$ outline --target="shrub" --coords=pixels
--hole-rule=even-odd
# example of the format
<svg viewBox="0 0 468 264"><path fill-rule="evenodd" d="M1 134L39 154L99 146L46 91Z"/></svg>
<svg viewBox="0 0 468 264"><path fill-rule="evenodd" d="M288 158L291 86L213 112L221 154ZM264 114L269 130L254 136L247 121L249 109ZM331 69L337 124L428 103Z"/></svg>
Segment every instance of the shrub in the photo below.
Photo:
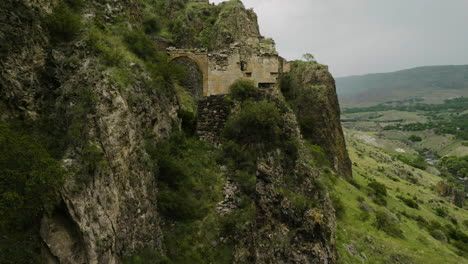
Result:
<svg viewBox="0 0 468 264"><path fill-rule="evenodd" d="M240 101L244 101L248 99L253 98L257 95L258 91L258 89L252 81L248 80L244 80L238 79L240 80L237 80L231 85L229 89L230 89L229 95L232 99Z"/></svg>
<svg viewBox="0 0 468 264"><path fill-rule="evenodd" d="M182 109L178 110L178 115L182 122L181 125L183 131L188 135L194 135L196 131L197 123L197 116L193 112Z"/></svg>
<svg viewBox="0 0 468 264"><path fill-rule="evenodd" d="M447 237L446 237L444 232L441 230L438 229L430 231L431 236L432 236L436 239L440 241L447 242Z"/></svg>
<svg viewBox="0 0 468 264"><path fill-rule="evenodd" d="M389 235L395 237L402 238L404 237L403 232L399 227L398 225L392 217L387 213L383 211L377 211L376 214L375 224L376 228L383 231Z"/></svg>
<svg viewBox="0 0 468 264"><path fill-rule="evenodd" d="M412 135L407 139L413 142L421 142L422 140L422 138L421 137L414 135Z"/></svg>
<svg viewBox="0 0 468 264"><path fill-rule="evenodd" d="M357 189L359 190L363 187L354 179L352 178L347 181Z"/></svg>
<svg viewBox="0 0 468 264"><path fill-rule="evenodd" d="M426 221L426 219L419 215L416 218L415 216L415 221L416 219L418 226L421 228L426 227L430 224Z"/></svg>
<svg viewBox="0 0 468 264"><path fill-rule="evenodd" d="M370 219L371 215L369 212L365 211L361 211L358 217L361 221L366 222Z"/></svg>
<svg viewBox="0 0 468 264"><path fill-rule="evenodd" d="M468 219L463 221L463 225L467 228L468 228Z"/></svg>
<svg viewBox="0 0 468 264"><path fill-rule="evenodd" d="M330 167L330 163L322 147L318 146L319 145L314 145L308 142L306 142L306 147L308 151L312 154L316 166L324 168L325 167Z"/></svg>
<svg viewBox="0 0 468 264"><path fill-rule="evenodd" d="M56 6L52 13L47 20L47 25L53 42L65 42L73 40L80 30L82 26L81 17L73 12L68 6L62 3Z"/></svg>
<svg viewBox="0 0 468 264"><path fill-rule="evenodd" d="M198 140L191 138L186 138L181 132L173 135L170 139L155 146L148 145L148 153L158 161L158 174L157 179L159 183L159 188L158 199L161 212L165 217L180 221L190 221L203 218L216 203L220 199L222 183L215 160L214 154L209 146Z"/></svg>
<svg viewBox="0 0 468 264"><path fill-rule="evenodd" d="M369 186L371 191L370 194L374 196L373 199L374 202L379 205L386 206L387 204L386 198L387 194L387 189L385 185L377 182L376 181L372 181L372 182L368 184L368 188Z"/></svg>
<svg viewBox="0 0 468 264"><path fill-rule="evenodd" d="M419 209L419 207L418 203L414 200L410 198L406 198L401 196L396 197L398 198L402 201L409 207L416 209Z"/></svg>
<svg viewBox="0 0 468 264"><path fill-rule="evenodd" d="M281 91L286 100L290 100L294 99L293 89L292 84L292 79L290 74L289 73L285 73L281 76L279 84L280 88Z"/></svg>
<svg viewBox="0 0 468 264"><path fill-rule="evenodd" d="M60 200L58 192L63 183L66 173L61 166L60 162L52 158L45 148L39 144L44 139L31 136L29 132L11 128L10 124L0 123L0 194L0 233L2 237L0 244L0 253L3 263L38 263L37 258L40 254L41 242L38 235L40 219L44 213L51 213Z"/></svg>
<svg viewBox="0 0 468 264"><path fill-rule="evenodd" d="M436 215L440 216L441 217L445 217L449 214L448 213L446 209L442 207L439 207L435 208Z"/></svg>
<svg viewBox="0 0 468 264"><path fill-rule="evenodd" d="M108 66L120 66L124 59L123 48L116 44L110 36L105 32L96 27L92 27L88 32L88 43L89 47L99 54L104 64Z"/></svg>
<svg viewBox="0 0 468 264"><path fill-rule="evenodd" d="M290 168L295 166L299 153L299 143L297 139L291 138L283 142L284 156L285 165Z"/></svg>
<svg viewBox="0 0 468 264"><path fill-rule="evenodd" d="M70 6L70 8L75 11L79 11L83 8L84 4L84 0L65 0L65 2L69 8Z"/></svg>
<svg viewBox="0 0 468 264"><path fill-rule="evenodd" d="M242 197L243 203L243 207L241 204L241 209L233 212L224 216L221 220L222 226L221 232L222 236L234 236L242 232L245 232L250 223L252 223L255 219L256 210L250 199L247 197Z"/></svg>
<svg viewBox="0 0 468 264"><path fill-rule="evenodd" d="M129 49L139 57L144 60L153 62L157 61L158 54L155 46L153 42L141 31L133 30L135 31L129 31L124 34L124 39Z"/></svg>
<svg viewBox="0 0 468 264"><path fill-rule="evenodd" d="M332 203L335 210L335 214L337 218L338 219L342 219L344 216L346 212L346 209L344 204L339 197L335 194L334 193L331 197Z"/></svg>
<svg viewBox="0 0 468 264"><path fill-rule="evenodd" d="M303 115L298 118L298 120L299 126L304 137L308 139L311 139L315 133L315 117L312 115Z"/></svg>
<svg viewBox="0 0 468 264"><path fill-rule="evenodd" d="M222 145L222 151L223 155L219 158L223 160L219 163L225 163L231 170L241 169L254 174L257 168L256 163L256 153L251 149L245 146L240 145L232 141L229 141Z"/></svg>
<svg viewBox="0 0 468 264"><path fill-rule="evenodd" d="M373 202L379 205L384 206L388 205L387 204L387 201L385 197L381 196L376 196L371 200L375 201Z"/></svg>
<svg viewBox="0 0 468 264"><path fill-rule="evenodd" d="M396 158L408 165L416 168L424 170L427 168L427 164L425 161L423 156L419 155L415 158L412 158L406 155L398 154L400 155L396 155Z"/></svg>
<svg viewBox="0 0 468 264"><path fill-rule="evenodd" d="M96 170L98 167L102 167L107 165L107 164L104 158L104 154L101 148L98 146L94 144L88 144L82 151L81 155L83 160L84 165L86 174L93 174Z"/></svg>
<svg viewBox="0 0 468 264"><path fill-rule="evenodd" d="M229 119L224 128L223 135L226 138L242 145L255 146L265 149L270 149L278 145L280 139L281 133L280 125L282 120L279 112L275 105L264 101L256 103L252 102L248 102L242 106L240 113Z"/></svg>
<svg viewBox="0 0 468 264"><path fill-rule="evenodd" d="M254 173L250 173L246 171L242 170L237 170L231 174L231 178L241 185L241 187L246 194L253 194L255 193L256 181L256 176Z"/></svg>
<svg viewBox="0 0 468 264"><path fill-rule="evenodd" d="M312 199L303 193L299 191L289 189L285 188L278 188L278 192L279 192L290 201L296 212L297 213L302 216L309 209L317 207L317 205L316 201Z"/></svg>
<svg viewBox="0 0 468 264"><path fill-rule="evenodd" d="M162 28L162 27L159 21L156 16L148 16L144 18L143 22L144 32L147 34L156 34L160 32Z"/></svg>

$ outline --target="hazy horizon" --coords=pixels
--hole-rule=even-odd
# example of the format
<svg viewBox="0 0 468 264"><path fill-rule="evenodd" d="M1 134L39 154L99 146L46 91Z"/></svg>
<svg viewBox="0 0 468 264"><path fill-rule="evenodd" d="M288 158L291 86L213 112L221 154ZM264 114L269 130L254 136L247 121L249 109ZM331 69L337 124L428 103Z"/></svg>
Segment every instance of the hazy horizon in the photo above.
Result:
<svg viewBox="0 0 468 264"><path fill-rule="evenodd" d="M327 64L335 77L390 72L424 66L453 65L468 65L468 54L465 50L468 45L468 28L463 25L468 25L468 1L462 0L443 1L439 0L397 0L393 1L373 0L334 0L330 1L316 0L295 0L291 1L271 0L242 0L247 8L253 8L257 14L261 32L264 36L273 38L276 42L279 54L289 60L301 59L302 54L312 53L320 63ZM209 0L215 3L223 2L223 0Z"/></svg>

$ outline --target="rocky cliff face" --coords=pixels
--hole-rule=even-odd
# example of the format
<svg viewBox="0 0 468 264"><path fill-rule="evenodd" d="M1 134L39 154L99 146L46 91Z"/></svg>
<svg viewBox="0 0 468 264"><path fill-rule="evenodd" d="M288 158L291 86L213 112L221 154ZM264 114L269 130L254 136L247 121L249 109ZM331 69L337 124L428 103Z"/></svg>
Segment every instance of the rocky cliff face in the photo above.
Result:
<svg viewBox="0 0 468 264"><path fill-rule="evenodd" d="M326 66L315 63L303 64L305 63L293 63L289 74L291 89L295 89L301 98L297 99L303 102L306 107L301 107L297 109L298 117L310 117L304 120L309 123L307 133L310 134L309 138L311 142L322 147L325 151L328 158L335 170L348 179L352 178L351 163L346 149L346 145L340 121L340 109L336 92L335 81Z"/></svg>
<svg viewBox="0 0 468 264"><path fill-rule="evenodd" d="M78 138L62 147L62 163L70 172L61 192L62 202L52 214L43 216L40 234L44 242L43 252L47 263L120 263L122 256L147 248L161 248L161 237L156 199L157 189L153 169L144 148L146 134L150 131L158 138L167 137L178 122L176 96L165 96L151 89L144 83L146 71L135 65L132 73L135 79L130 91L124 92L107 69L91 50L89 44L77 37L74 41L64 44L54 44L48 37L47 24L43 22L54 7L47 1L40 2L18 1L3 1L1 11L2 51L0 82L2 103L5 107L2 113L2 122L17 118L38 120L49 118L58 123L49 128L55 132L65 130L64 134L76 133ZM124 9L121 3L111 2L106 4L110 12ZM88 10L86 16L95 16L100 10L94 7ZM88 159L93 155L99 155L98 163L88 167L93 161ZM85 109L80 103L85 100L90 100ZM126 16L136 10L130 8ZM81 111L79 120L76 111ZM129 8L136 3L128 3ZM77 105L84 108L77 109Z"/></svg>
<svg viewBox="0 0 468 264"><path fill-rule="evenodd" d="M157 167L147 154L145 146L148 141L158 142L171 135L172 131L180 129L180 101L172 87L173 79L167 71L168 67L150 46L145 46L147 38L137 34L142 26L147 32L147 13L170 7L172 11L185 8L184 3L163 6L164 1L156 1L156 6L148 7L151 1L132 1L95 3L90 1L67 1L63 3L43 1L7 0L2 2L0 10L0 92L1 121L28 120L49 126L44 133L56 139L52 147L59 150L56 156L67 170L69 175L60 193L61 201L52 212L43 216L40 224L40 236L43 242L42 251L46 263L122 263L123 258L149 248L164 253L168 245L164 244L158 201ZM272 151L257 161L254 205L257 210L250 231L238 234L238 241L234 246L232 263L336 263L336 251L334 243L335 215L327 192L320 183L322 171L310 165L295 114L284 103L278 93L263 98L275 104L284 111L288 133L298 140L300 154L291 171L284 166L278 153ZM323 85L327 88L317 90L316 96L311 98L315 115L313 131L317 144L321 144L337 170L346 177L350 177L349 163L339 122L339 109L333 79L328 71L311 68L296 74L296 86ZM245 47L244 57L257 48L274 49L274 43L265 40L260 36L255 12L245 9L240 1L231 1L214 8L205 1L189 1L202 6L210 14L218 15L211 25L209 46L213 49L224 49L235 43ZM198 36L182 35L181 45L203 43L203 40L187 41L208 34L203 29ZM63 9L79 16L78 21L70 21L59 14ZM308 207L298 211L296 201L305 197L311 201ZM61 37L70 35L66 41L55 41L56 33ZM66 32L61 28L54 27L54 23L64 23ZM177 43L177 36L165 41ZM293 196L294 192L301 193L301 197ZM152 39L161 43L159 36Z"/></svg>

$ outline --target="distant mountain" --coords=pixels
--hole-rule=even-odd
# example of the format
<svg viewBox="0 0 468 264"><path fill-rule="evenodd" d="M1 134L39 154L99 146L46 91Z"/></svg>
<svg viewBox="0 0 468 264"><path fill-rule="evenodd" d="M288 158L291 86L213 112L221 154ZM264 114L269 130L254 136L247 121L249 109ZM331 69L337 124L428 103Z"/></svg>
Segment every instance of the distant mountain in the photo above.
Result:
<svg viewBox="0 0 468 264"><path fill-rule="evenodd" d="M370 74L359 76L353 76L336 78L337 90L341 104L346 106L378 103L387 101L404 99L410 97L421 97L430 103L439 103L448 98L468 95L468 65L463 65L459 66L431 66L414 68L390 73L384 73Z"/></svg>

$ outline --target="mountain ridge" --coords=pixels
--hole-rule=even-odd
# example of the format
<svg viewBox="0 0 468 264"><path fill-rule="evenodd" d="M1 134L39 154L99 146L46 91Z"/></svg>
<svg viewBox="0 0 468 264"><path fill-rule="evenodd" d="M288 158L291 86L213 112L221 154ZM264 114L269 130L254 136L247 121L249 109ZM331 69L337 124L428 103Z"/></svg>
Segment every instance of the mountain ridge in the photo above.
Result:
<svg viewBox="0 0 468 264"><path fill-rule="evenodd" d="M385 73L373 73L362 75L356 75L336 78L338 96L343 103L348 105L357 104L361 104L367 102L378 103L388 101L387 99L391 97L397 100L412 97L427 97L427 100L433 101L437 98L439 102L452 97L462 96L468 93L468 65L437 65L433 66L424 66ZM447 92L446 96L443 92Z"/></svg>

